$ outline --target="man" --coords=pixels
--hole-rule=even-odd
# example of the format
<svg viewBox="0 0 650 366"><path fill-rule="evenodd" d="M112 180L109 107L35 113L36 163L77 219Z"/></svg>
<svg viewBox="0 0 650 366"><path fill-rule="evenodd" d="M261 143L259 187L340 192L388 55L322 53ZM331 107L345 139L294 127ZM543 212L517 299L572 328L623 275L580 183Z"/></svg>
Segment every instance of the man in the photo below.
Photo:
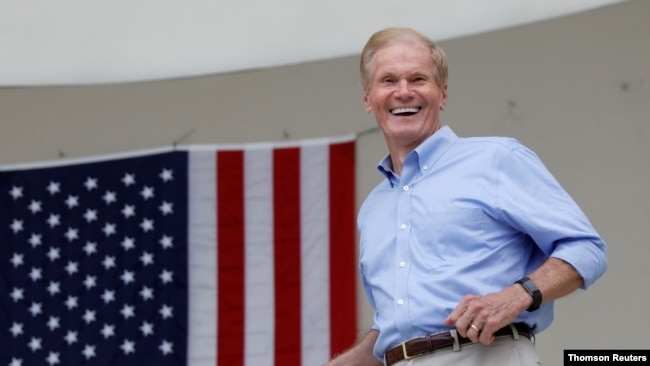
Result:
<svg viewBox="0 0 650 366"><path fill-rule="evenodd" d="M406 28L390 28L375 33L366 44L361 57L361 74L366 110L373 113L384 136L389 153L377 168L386 178L369 195L360 210L358 220L360 235L360 272L367 296L375 311L373 328L352 348L332 360L328 365L499 365L537 365L539 361L534 345L534 334L544 330L552 321L553 301L580 288L586 289L607 270L606 246L577 205L561 187L534 153L511 138L459 138L448 126L441 126L440 115L447 103L447 60L442 50L420 33Z"/></svg>

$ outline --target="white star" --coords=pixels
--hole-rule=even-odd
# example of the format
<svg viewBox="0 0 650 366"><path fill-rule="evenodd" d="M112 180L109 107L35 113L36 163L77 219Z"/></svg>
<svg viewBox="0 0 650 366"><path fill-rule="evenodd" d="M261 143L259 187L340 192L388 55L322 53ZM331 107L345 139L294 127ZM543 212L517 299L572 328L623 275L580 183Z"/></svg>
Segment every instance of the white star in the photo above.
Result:
<svg viewBox="0 0 650 366"><path fill-rule="evenodd" d="M24 290L20 288L14 288L10 296L14 301L14 302L18 302L18 301L23 299L24 297Z"/></svg>
<svg viewBox="0 0 650 366"><path fill-rule="evenodd" d="M29 275L28 275L34 282L42 278L42 270L39 268L32 268Z"/></svg>
<svg viewBox="0 0 650 366"><path fill-rule="evenodd" d="M17 358L12 358L12 360L9 366L22 366L22 360Z"/></svg>
<svg viewBox="0 0 650 366"><path fill-rule="evenodd" d="M47 188L47 189L51 195L53 195L59 192L60 192L60 183L56 182L50 182Z"/></svg>
<svg viewBox="0 0 650 366"><path fill-rule="evenodd" d="M85 220L89 223L98 219L97 211L96 210L88 209L87 209L83 216L84 216Z"/></svg>
<svg viewBox="0 0 650 366"><path fill-rule="evenodd" d="M111 256L106 256L102 262L102 264L105 268L107 270L116 266L115 258Z"/></svg>
<svg viewBox="0 0 650 366"><path fill-rule="evenodd" d="M145 186L140 193L142 197L146 200L154 197L154 189L151 187Z"/></svg>
<svg viewBox="0 0 650 366"><path fill-rule="evenodd" d="M145 301L151 299L153 299L153 291L151 288L144 286L140 292L140 294Z"/></svg>
<svg viewBox="0 0 650 366"><path fill-rule="evenodd" d="M32 303L28 311L34 316L38 315L42 313L42 305L39 303Z"/></svg>
<svg viewBox="0 0 650 366"><path fill-rule="evenodd" d="M90 255L96 253L97 249L96 250L97 244L93 242L87 242L83 249L86 253L88 255Z"/></svg>
<svg viewBox="0 0 650 366"><path fill-rule="evenodd" d="M34 214L41 211L42 209L41 202L39 201L32 200L29 206L28 207L30 211Z"/></svg>
<svg viewBox="0 0 650 366"><path fill-rule="evenodd" d="M171 271L163 270L163 272L159 276L164 284L172 282L173 278L173 274Z"/></svg>
<svg viewBox="0 0 650 366"><path fill-rule="evenodd" d="M50 317L47 323L47 325L50 329L52 331L58 328L59 328L60 324L59 319L58 317Z"/></svg>
<svg viewBox="0 0 650 366"><path fill-rule="evenodd" d="M58 364L60 361L58 352L50 352L46 360L50 365Z"/></svg>
<svg viewBox="0 0 650 366"><path fill-rule="evenodd" d="M60 284L57 282L52 281L52 282L48 285L47 290L50 294L52 296L58 293L60 293Z"/></svg>
<svg viewBox="0 0 650 366"><path fill-rule="evenodd" d="M153 326L152 324L145 321L141 326L140 329L144 336L152 335L154 333L153 330Z"/></svg>
<svg viewBox="0 0 650 366"><path fill-rule="evenodd" d="M28 347L34 352L42 348L42 340L39 338L35 338L33 336L28 344Z"/></svg>
<svg viewBox="0 0 650 366"><path fill-rule="evenodd" d="M60 224L60 216L58 215L52 214L48 217L47 222L50 226L52 228Z"/></svg>
<svg viewBox="0 0 650 366"><path fill-rule="evenodd" d="M154 225L153 220L151 220L146 218L144 218L140 225L142 229L146 232L150 231L154 229Z"/></svg>
<svg viewBox="0 0 650 366"><path fill-rule="evenodd" d="M172 247L173 247L173 238L165 235L165 236L162 237L159 242L164 249L168 249Z"/></svg>
<svg viewBox="0 0 650 366"><path fill-rule="evenodd" d="M50 249L47 254L47 257L52 261L53 261L60 258L60 249L56 248L50 248Z"/></svg>
<svg viewBox="0 0 650 366"><path fill-rule="evenodd" d="M23 221L21 220L14 220L10 226L10 227L14 233L15 234L23 230Z"/></svg>
<svg viewBox="0 0 650 366"><path fill-rule="evenodd" d="M127 251L134 248L135 247L135 243L134 239L129 237L125 237L121 244L125 251Z"/></svg>
<svg viewBox="0 0 650 366"><path fill-rule="evenodd" d="M127 173L126 173L124 177L123 176L122 181L125 186L129 186L133 184L135 184L135 177L133 174Z"/></svg>
<svg viewBox="0 0 650 366"><path fill-rule="evenodd" d="M173 170L165 169L163 169L159 176L165 182L169 181L173 179Z"/></svg>
<svg viewBox="0 0 650 366"><path fill-rule="evenodd" d="M115 202L116 202L116 193L114 192L108 191L104 194L103 199L105 201L107 205L108 204Z"/></svg>
<svg viewBox="0 0 650 366"><path fill-rule="evenodd" d="M70 345L77 342L78 340L78 335L76 331L68 331L65 337L64 338L66 342Z"/></svg>
<svg viewBox="0 0 650 366"><path fill-rule="evenodd" d="M135 343L131 341L125 339L123 343L120 347L126 355L127 354L135 352Z"/></svg>
<svg viewBox="0 0 650 366"><path fill-rule="evenodd" d="M74 296L70 296L66 299L65 303L66 307L70 310L77 307L78 305L78 298Z"/></svg>
<svg viewBox="0 0 650 366"><path fill-rule="evenodd" d="M123 308L120 311L120 312L126 320L127 319L135 316L134 307L134 306L127 305L125 304Z"/></svg>
<svg viewBox="0 0 650 366"><path fill-rule="evenodd" d="M83 316L83 318L86 323L90 323L96 320L96 312L91 310L86 310Z"/></svg>
<svg viewBox="0 0 650 366"><path fill-rule="evenodd" d="M114 224L108 223L107 222L102 230L107 237L116 233L116 225Z"/></svg>
<svg viewBox="0 0 650 366"><path fill-rule="evenodd" d="M78 239L78 230L73 228L68 228L68 229L65 234L65 236L68 240L70 242L76 239Z"/></svg>
<svg viewBox="0 0 650 366"><path fill-rule="evenodd" d="M15 321L12 325L12 328L11 326L10 331L14 337L17 337L19 335L23 334L23 325L20 323L15 323Z"/></svg>
<svg viewBox="0 0 650 366"><path fill-rule="evenodd" d="M12 260L10 260L14 267L17 267L25 263L23 259L24 257L22 254L14 253L11 259Z"/></svg>
<svg viewBox="0 0 650 366"><path fill-rule="evenodd" d="M173 353L173 345L172 343L165 340L164 339L162 343L159 347L159 348L165 356L166 355Z"/></svg>
<svg viewBox="0 0 650 366"><path fill-rule="evenodd" d="M97 277L88 275L83 282L85 287L88 289L90 289L96 286L96 278Z"/></svg>
<svg viewBox="0 0 650 366"><path fill-rule="evenodd" d="M144 252L140 258L140 259L143 264L143 266L145 266L153 264L154 260L153 261L153 256L151 253L145 252Z"/></svg>
<svg viewBox="0 0 650 366"><path fill-rule="evenodd" d="M163 305L159 312L164 319L165 319L169 318L173 316L173 308L169 306L165 305Z"/></svg>
<svg viewBox="0 0 650 366"><path fill-rule="evenodd" d="M71 195L66 199L65 204L71 209L79 205L79 200L78 196L73 196Z"/></svg>
<svg viewBox="0 0 650 366"><path fill-rule="evenodd" d="M159 210L164 214L162 215L167 215L173 213L173 203L168 202L164 201L159 208Z"/></svg>
<svg viewBox="0 0 650 366"><path fill-rule="evenodd" d="M101 297L107 305L110 302L115 300L115 292L111 290L105 290Z"/></svg>
<svg viewBox="0 0 650 366"><path fill-rule="evenodd" d="M126 286L126 284L127 284L135 281L134 277L134 273L129 271L125 270L121 276L120 277Z"/></svg>
<svg viewBox="0 0 650 366"><path fill-rule="evenodd" d="M89 359L96 356L95 350L95 346L87 345L86 344L82 352L82 353L86 359Z"/></svg>
<svg viewBox="0 0 650 366"><path fill-rule="evenodd" d="M126 219L135 215L135 207L131 205L125 205L121 212Z"/></svg>
<svg viewBox="0 0 650 366"><path fill-rule="evenodd" d="M31 245L34 248L42 244L42 236L39 234L32 234L30 237L29 242Z"/></svg>
<svg viewBox="0 0 650 366"><path fill-rule="evenodd" d="M70 275L71 275L78 272L78 263L76 262L69 261L65 268L65 271Z"/></svg>
<svg viewBox="0 0 650 366"><path fill-rule="evenodd" d="M9 193L13 198L15 200L23 196L23 188L21 187L13 186Z"/></svg>
<svg viewBox="0 0 650 366"><path fill-rule="evenodd" d="M115 335L115 331L114 333L115 328L113 325L105 324L104 325L101 331L99 332L101 332L105 339Z"/></svg>
<svg viewBox="0 0 650 366"><path fill-rule="evenodd" d="M85 182L84 185L87 189L89 191L90 191L97 188L98 186L98 181L96 178L92 178L88 177Z"/></svg>

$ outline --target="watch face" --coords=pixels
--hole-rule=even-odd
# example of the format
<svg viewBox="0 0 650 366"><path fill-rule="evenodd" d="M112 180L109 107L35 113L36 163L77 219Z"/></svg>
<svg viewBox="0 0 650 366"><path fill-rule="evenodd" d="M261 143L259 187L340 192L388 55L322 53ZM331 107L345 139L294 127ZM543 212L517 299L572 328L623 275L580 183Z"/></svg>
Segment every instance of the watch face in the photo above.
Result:
<svg viewBox="0 0 650 366"><path fill-rule="evenodd" d="M542 296L541 292L534 283L534 282L527 277L525 277L516 282L522 285L526 291L530 294L533 299L533 303L531 305L526 311L530 312L537 310L541 304L542 300Z"/></svg>

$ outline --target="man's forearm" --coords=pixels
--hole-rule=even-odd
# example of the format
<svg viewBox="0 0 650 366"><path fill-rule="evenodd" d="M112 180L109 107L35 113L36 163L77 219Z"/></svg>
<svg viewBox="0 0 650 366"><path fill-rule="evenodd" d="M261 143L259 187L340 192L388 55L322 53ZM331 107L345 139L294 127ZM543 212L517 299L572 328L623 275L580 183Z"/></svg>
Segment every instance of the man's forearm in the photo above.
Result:
<svg viewBox="0 0 650 366"><path fill-rule="evenodd" d="M384 364L376 358L373 353L374 345L378 337L379 332L375 330L370 330L358 343L326 364L326 366L380 366Z"/></svg>
<svg viewBox="0 0 650 366"><path fill-rule="evenodd" d="M555 258L550 258L541 266L528 276L536 285L543 294L543 302L551 301L562 297L578 289L583 284L583 280L573 266L563 260Z"/></svg>

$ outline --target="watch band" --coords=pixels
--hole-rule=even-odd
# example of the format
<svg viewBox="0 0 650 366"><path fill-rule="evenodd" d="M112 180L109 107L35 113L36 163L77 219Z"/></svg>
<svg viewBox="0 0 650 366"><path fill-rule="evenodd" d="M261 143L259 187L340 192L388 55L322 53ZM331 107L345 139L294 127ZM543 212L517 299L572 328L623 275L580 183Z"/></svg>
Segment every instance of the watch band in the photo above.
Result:
<svg viewBox="0 0 650 366"><path fill-rule="evenodd" d="M542 302L542 296L541 292L531 279L526 276L515 282L523 286L526 291L532 296L533 302L527 310L529 313L538 309Z"/></svg>

